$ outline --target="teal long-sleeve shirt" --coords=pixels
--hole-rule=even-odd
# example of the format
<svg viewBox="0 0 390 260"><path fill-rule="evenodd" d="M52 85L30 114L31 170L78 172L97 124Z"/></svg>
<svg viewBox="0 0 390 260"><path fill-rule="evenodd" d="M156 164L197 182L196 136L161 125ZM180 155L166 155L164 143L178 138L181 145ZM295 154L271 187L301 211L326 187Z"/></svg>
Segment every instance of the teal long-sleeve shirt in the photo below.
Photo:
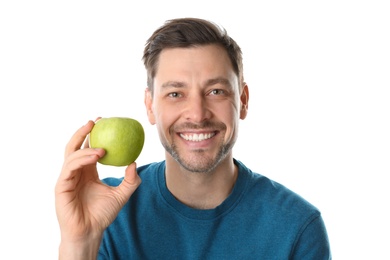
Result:
<svg viewBox="0 0 390 260"><path fill-rule="evenodd" d="M300 196L282 185L258 173L254 173L238 160L234 160L239 170L238 178L231 193L223 203L214 209L205 210L193 209L179 202L167 189L165 179L165 161L139 167L137 170L143 182L120 212L112 224L105 230L99 252L98 259L167 259L171 260L240 259L279 259L303 259L314 260L331 259L331 252L327 233L324 222L318 209ZM118 186L123 178L105 178L104 182L109 185Z"/></svg>

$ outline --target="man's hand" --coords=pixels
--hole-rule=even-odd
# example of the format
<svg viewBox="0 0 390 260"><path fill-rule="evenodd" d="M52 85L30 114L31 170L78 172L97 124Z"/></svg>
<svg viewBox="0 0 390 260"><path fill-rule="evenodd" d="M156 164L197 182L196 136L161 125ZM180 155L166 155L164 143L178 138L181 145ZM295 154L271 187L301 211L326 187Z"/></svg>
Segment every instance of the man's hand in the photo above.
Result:
<svg viewBox="0 0 390 260"><path fill-rule="evenodd" d="M95 149L89 148L87 137L94 125L92 120L75 132L66 147L63 167L55 188L55 194L56 212L61 232L60 259L70 258L75 259L79 257L85 259L96 259L97 252L100 244L103 232L112 222L116 218L117 214L140 184L141 180L136 171L136 164L134 163L128 166L125 171L125 176L123 182L117 187L111 187L103 184L99 178L96 165L99 158L104 156L105 151L99 148ZM80 149L84 141L85 143L84 148Z"/></svg>

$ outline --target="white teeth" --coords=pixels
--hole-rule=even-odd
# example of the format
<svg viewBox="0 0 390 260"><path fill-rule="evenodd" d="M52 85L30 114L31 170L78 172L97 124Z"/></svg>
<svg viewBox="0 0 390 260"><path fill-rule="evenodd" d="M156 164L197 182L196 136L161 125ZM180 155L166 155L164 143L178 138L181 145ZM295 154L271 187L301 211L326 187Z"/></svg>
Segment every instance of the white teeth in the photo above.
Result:
<svg viewBox="0 0 390 260"><path fill-rule="evenodd" d="M209 133L205 134L201 133L202 134L180 134L181 137L188 141L193 141L197 142L205 140L210 138L214 136L216 134L214 133Z"/></svg>

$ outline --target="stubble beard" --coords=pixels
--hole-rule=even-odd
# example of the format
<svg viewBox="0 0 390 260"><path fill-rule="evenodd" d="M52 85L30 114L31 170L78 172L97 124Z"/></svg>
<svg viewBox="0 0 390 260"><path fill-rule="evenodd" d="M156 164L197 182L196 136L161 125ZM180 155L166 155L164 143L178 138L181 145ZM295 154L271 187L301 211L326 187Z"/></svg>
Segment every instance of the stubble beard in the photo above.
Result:
<svg viewBox="0 0 390 260"><path fill-rule="evenodd" d="M206 152L202 149L192 151L193 156L189 158L185 158L181 157L175 144L170 145L166 143L162 143L165 149L173 158L176 161L185 169L190 172L199 173L205 173L205 174L213 172L223 159L225 159L227 155L230 151L234 143L221 144L218 152L215 157L207 157L203 154Z"/></svg>

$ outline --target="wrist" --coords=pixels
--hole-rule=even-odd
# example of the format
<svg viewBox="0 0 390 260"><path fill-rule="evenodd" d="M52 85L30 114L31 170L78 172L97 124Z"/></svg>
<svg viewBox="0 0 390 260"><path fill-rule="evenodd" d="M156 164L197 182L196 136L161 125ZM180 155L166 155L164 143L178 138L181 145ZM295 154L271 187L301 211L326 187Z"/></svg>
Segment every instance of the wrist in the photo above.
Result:
<svg viewBox="0 0 390 260"><path fill-rule="evenodd" d="M96 260L101 241L101 237L93 239L88 239L81 241L67 241L61 240L59 248L59 260L66 260L70 259L75 260Z"/></svg>

